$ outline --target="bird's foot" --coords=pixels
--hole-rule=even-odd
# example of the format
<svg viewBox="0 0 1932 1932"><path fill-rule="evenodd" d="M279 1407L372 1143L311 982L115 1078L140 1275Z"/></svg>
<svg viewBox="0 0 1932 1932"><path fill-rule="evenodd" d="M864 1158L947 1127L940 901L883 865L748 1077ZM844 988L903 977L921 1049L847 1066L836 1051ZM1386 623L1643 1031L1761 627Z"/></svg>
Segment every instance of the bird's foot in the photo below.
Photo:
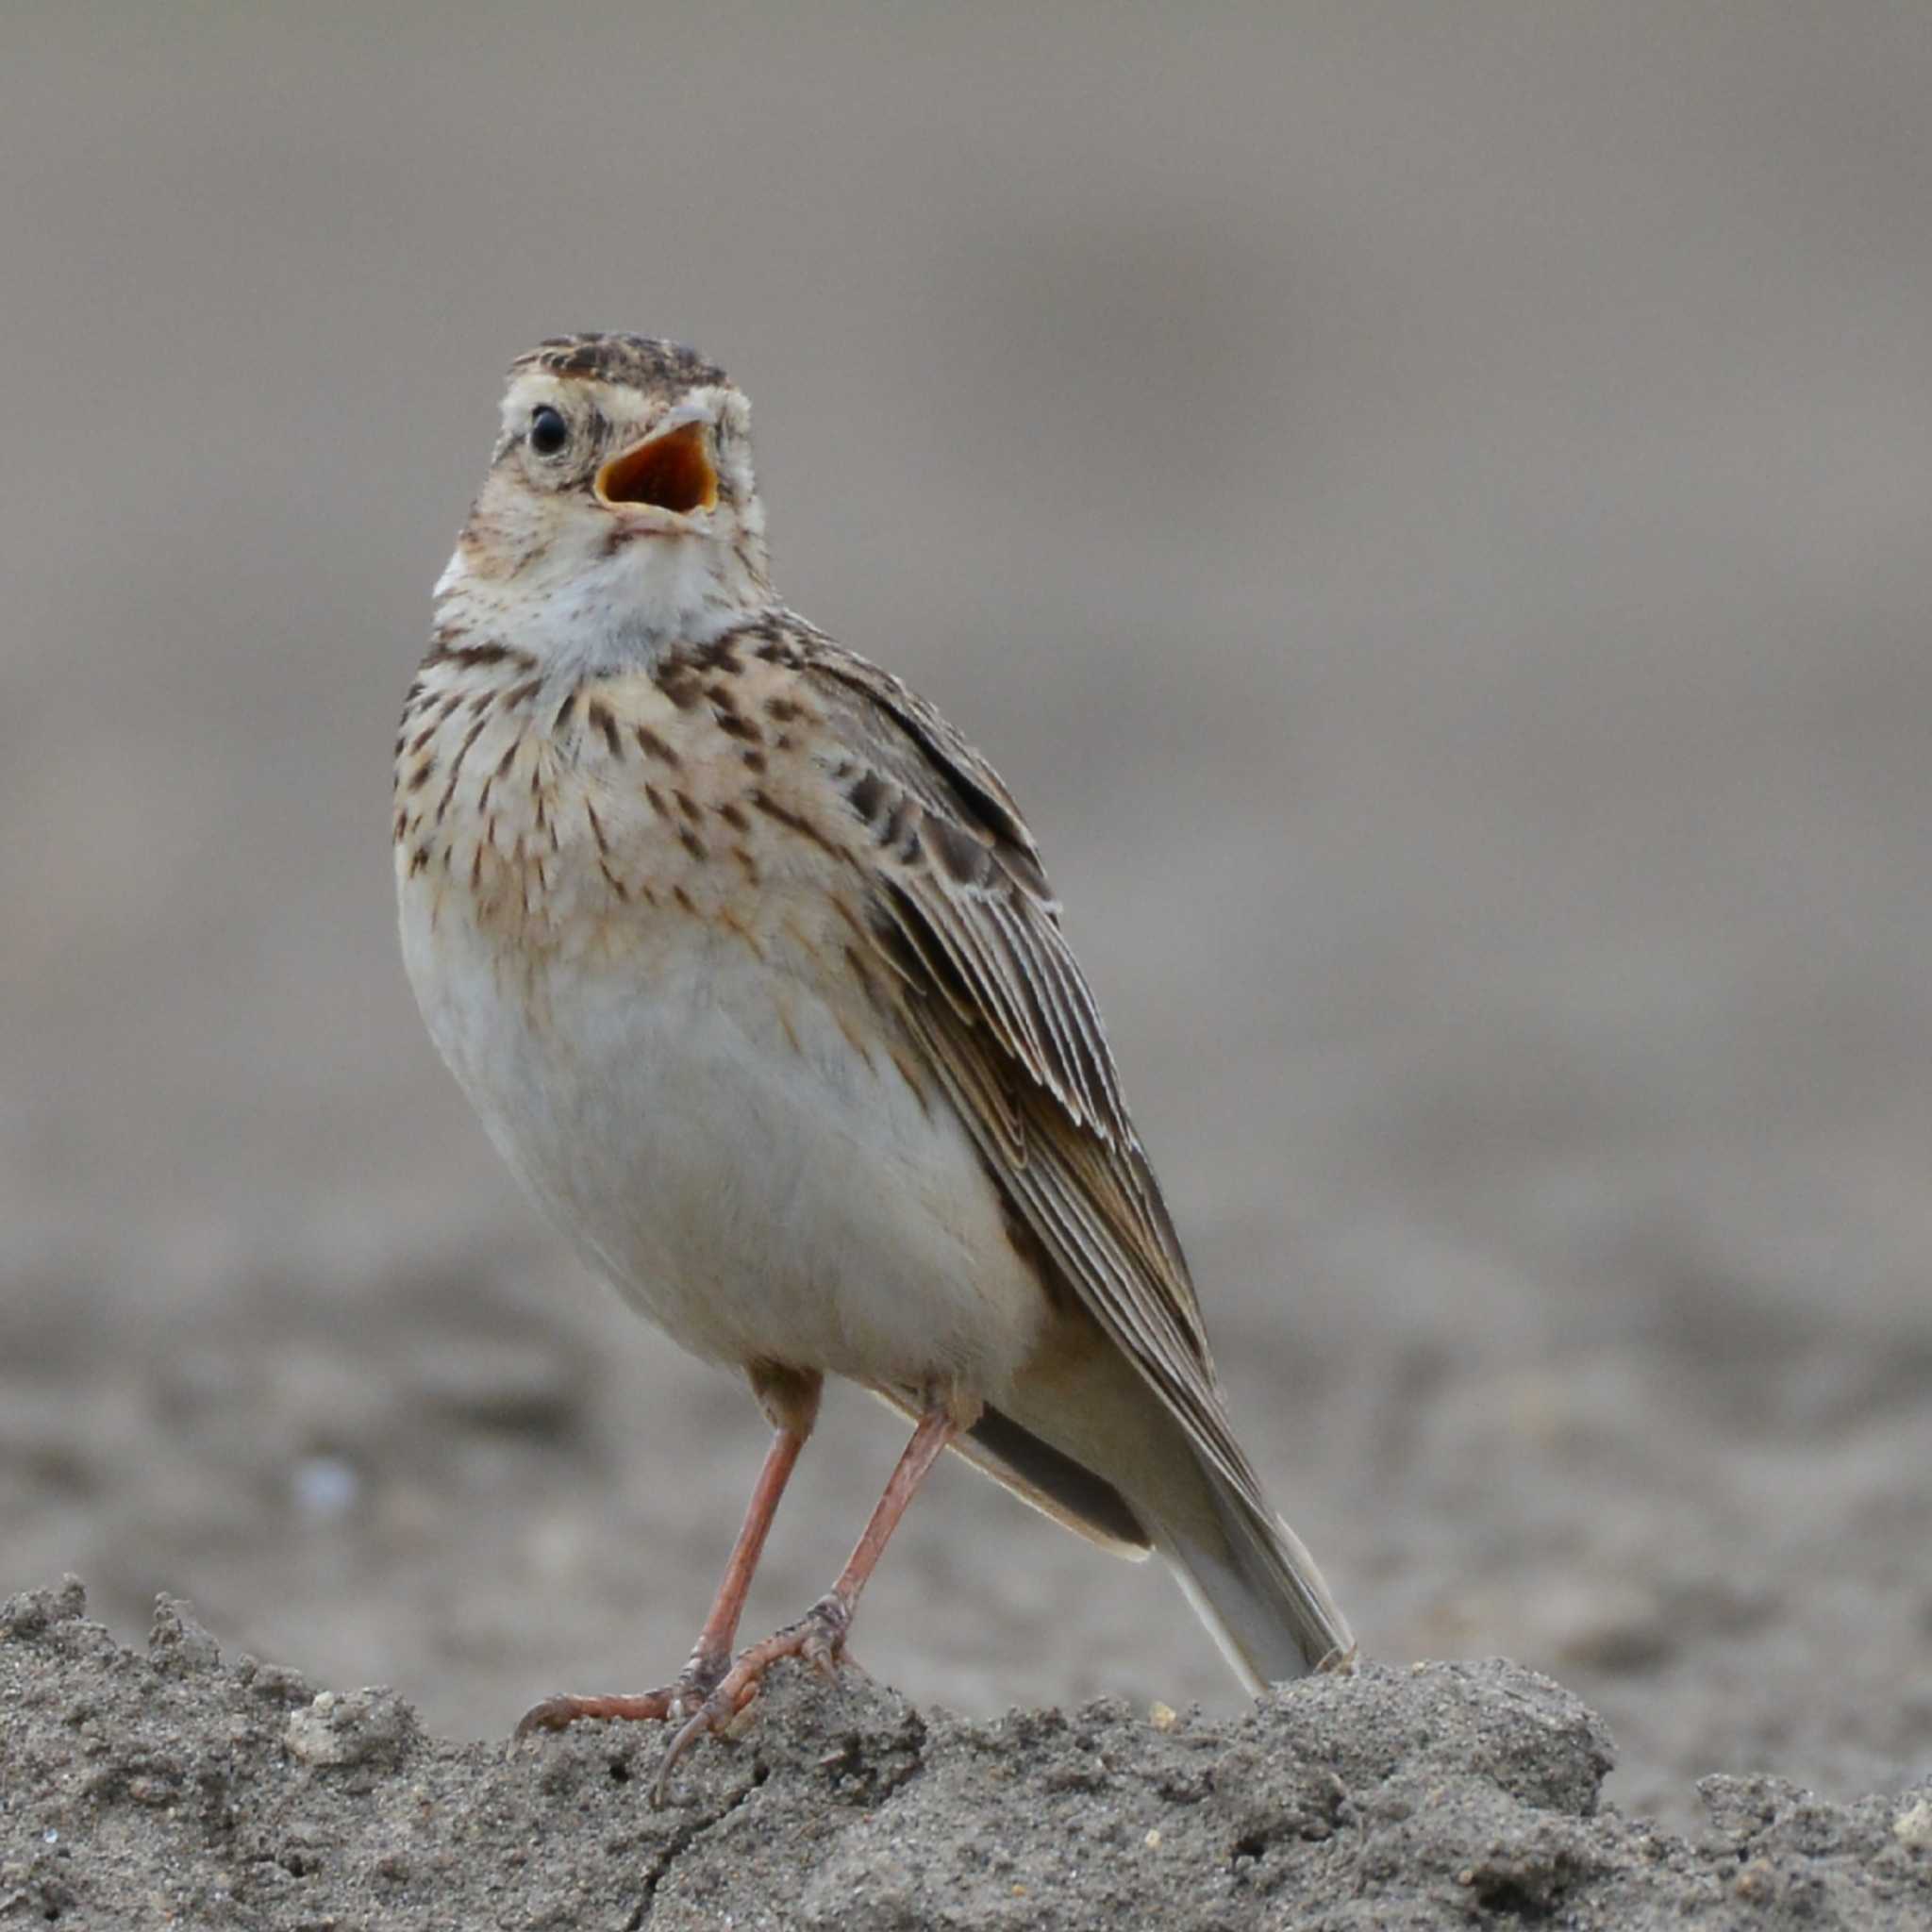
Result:
<svg viewBox="0 0 1932 1932"><path fill-rule="evenodd" d="M582 1720L680 1722L702 1710L731 1667L727 1655L697 1652L671 1685L641 1693L605 1695L558 1694L543 1700L525 1713L513 1732L513 1747L538 1732L558 1732Z"/></svg>
<svg viewBox="0 0 1932 1932"><path fill-rule="evenodd" d="M671 1773L691 1746L705 1734L722 1735L758 1693L768 1668L781 1658L794 1657L814 1666L827 1681L834 1681L843 1655L852 1607L835 1591L822 1598L798 1621L740 1653L677 1730L667 1748L652 1788L651 1801L655 1808L664 1805Z"/></svg>

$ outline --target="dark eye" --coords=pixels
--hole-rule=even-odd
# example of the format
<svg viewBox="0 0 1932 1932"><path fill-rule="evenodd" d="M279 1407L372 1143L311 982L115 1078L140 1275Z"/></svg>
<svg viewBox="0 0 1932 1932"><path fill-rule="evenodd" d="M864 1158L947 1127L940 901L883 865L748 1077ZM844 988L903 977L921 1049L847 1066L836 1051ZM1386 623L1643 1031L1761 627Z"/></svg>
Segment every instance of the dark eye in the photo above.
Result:
<svg viewBox="0 0 1932 1932"><path fill-rule="evenodd" d="M569 441L570 433L566 418L556 408L548 405L539 407L532 414L528 434L529 446L540 456L554 456L563 449Z"/></svg>

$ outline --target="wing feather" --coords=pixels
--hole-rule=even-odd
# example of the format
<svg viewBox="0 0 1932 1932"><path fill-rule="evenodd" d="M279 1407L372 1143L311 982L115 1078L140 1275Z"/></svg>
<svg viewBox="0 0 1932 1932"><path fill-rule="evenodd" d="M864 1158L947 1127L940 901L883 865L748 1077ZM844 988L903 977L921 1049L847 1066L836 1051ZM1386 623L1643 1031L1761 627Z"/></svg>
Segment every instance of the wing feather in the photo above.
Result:
<svg viewBox="0 0 1932 1932"><path fill-rule="evenodd" d="M903 827L907 802L917 807L916 839L897 838L877 856L882 883L870 908L877 942L897 968L908 1023L1010 1201L1090 1311L1227 1478L1260 1503L1254 1470L1229 1432L1191 1278L1158 1185L1131 1122L1097 1006L1070 947L1034 841L1000 777L941 715L888 673L815 637L799 668L839 733L848 781L880 822Z"/></svg>

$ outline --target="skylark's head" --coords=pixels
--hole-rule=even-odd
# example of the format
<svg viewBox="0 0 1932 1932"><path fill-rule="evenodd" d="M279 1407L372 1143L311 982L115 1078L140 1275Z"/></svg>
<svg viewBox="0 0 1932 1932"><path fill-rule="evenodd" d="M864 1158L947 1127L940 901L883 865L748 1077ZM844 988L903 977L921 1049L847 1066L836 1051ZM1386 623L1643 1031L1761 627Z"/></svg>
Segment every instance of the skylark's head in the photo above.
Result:
<svg viewBox="0 0 1932 1932"><path fill-rule="evenodd" d="M549 340L512 363L491 466L439 591L439 599L514 625L525 647L590 665L649 661L669 639L701 639L770 598L762 508L754 488L747 400L720 370L680 344L637 336L587 334Z"/></svg>

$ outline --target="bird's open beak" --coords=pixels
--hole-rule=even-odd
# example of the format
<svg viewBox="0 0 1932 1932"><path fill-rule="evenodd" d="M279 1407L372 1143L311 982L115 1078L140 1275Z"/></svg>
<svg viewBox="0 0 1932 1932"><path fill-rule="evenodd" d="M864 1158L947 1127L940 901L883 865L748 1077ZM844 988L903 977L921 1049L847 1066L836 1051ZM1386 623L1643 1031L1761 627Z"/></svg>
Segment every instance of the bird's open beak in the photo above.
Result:
<svg viewBox="0 0 1932 1932"><path fill-rule="evenodd" d="M689 421L657 434L607 461L598 472L594 483L598 498L606 504L649 507L680 516L715 508L719 495L710 425L703 421Z"/></svg>

